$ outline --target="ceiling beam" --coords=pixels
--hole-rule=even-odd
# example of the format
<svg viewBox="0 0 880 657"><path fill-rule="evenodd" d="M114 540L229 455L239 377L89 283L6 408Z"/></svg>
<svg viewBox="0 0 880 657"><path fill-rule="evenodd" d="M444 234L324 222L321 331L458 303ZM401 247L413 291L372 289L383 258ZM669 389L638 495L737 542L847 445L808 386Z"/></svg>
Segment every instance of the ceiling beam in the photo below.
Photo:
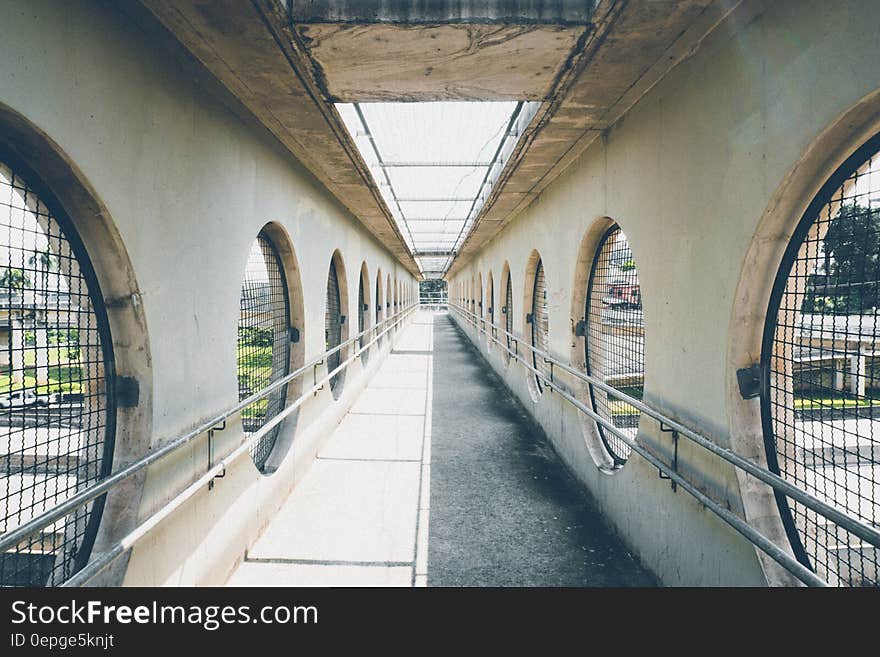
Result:
<svg viewBox="0 0 880 657"><path fill-rule="evenodd" d="M450 250L444 250L442 251L436 250L432 251L414 251L414 257L419 258L444 258L453 256L454 252Z"/></svg>
<svg viewBox="0 0 880 657"><path fill-rule="evenodd" d="M490 166L494 163L488 161L480 162L424 162L420 162L414 161L410 162L400 161L387 161L380 164L385 168L427 168L440 167L463 168L485 168Z"/></svg>

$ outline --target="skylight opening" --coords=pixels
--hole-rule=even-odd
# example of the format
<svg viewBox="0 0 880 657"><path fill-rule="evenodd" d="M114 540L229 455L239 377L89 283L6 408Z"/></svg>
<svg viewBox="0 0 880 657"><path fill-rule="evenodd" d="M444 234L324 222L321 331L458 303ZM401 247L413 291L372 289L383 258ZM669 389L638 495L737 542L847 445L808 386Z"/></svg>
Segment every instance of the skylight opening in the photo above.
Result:
<svg viewBox="0 0 880 657"><path fill-rule="evenodd" d="M439 278L447 271L495 185L521 134L537 110L539 102L390 102L386 103L344 103L336 107L385 201L406 243L425 277Z"/></svg>

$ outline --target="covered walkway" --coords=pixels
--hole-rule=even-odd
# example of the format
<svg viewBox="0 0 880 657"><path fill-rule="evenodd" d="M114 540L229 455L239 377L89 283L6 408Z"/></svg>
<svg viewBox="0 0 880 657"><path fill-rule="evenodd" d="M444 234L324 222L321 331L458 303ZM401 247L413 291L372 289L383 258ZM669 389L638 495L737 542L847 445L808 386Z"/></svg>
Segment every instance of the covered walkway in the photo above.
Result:
<svg viewBox="0 0 880 657"><path fill-rule="evenodd" d="M230 584L456 585L880 586L880 44L880 1L820 0L363 1L7 0L0 4L0 586L221 586Z"/></svg>
<svg viewBox="0 0 880 657"><path fill-rule="evenodd" d="M386 361L318 455L316 461L228 582L238 586L298 585L485 586L607 586L652 585L655 581L620 544L576 481L565 470L542 433L446 315L421 311L403 330Z"/></svg>

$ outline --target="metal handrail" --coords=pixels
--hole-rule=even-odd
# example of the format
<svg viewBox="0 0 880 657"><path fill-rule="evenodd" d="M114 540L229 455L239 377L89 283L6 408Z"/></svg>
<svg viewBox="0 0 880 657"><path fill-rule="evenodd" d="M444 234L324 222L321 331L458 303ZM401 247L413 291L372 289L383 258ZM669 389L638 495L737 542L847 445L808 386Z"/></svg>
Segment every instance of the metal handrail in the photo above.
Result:
<svg viewBox="0 0 880 657"><path fill-rule="evenodd" d="M420 293L418 302L420 306L431 308L438 310L442 308L448 308L449 302L447 293Z"/></svg>
<svg viewBox="0 0 880 657"><path fill-rule="evenodd" d="M226 468L241 456L291 414L307 399L340 371L359 358L360 354L367 349L383 335L395 327L389 326L362 347L354 350L350 356L338 366L314 383L312 387L273 417L218 463L212 466L191 484L116 543L113 547L89 562L61 585L65 588L85 585L105 568L132 547L160 522L206 485L226 471ZM401 316L394 322L395 326L408 314L417 307L414 304L391 317ZM362 332L375 330L375 326Z"/></svg>
<svg viewBox="0 0 880 657"><path fill-rule="evenodd" d="M419 305L413 304L405 308L362 331L257 392L190 431L174 438L158 449L80 491L70 498L10 531L0 535L0 554L76 509L83 506L125 480L220 424L230 417L284 385L324 362L329 356L354 343L370 332L376 332L369 342L354 350L352 355L314 384L312 388L286 407L215 466L208 470L220 473L226 465L265 435L303 403L309 397L340 371L356 360L358 356L396 326ZM187 498L199 488L194 485L206 477L206 473L183 492L193 489ZM375 331L385 324L389 324L380 332ZM162 513L162 509L145 522Z"/></svg>
<svg viewBox="0 0 880 657"><path fill-rule="evenodd" d="M683 435L694 442L740 468L776 489L792 497L815 511L836 522L852 533L880 548L880 531L856 519L842 511L792 484L778 475L755 464L729 449L719 446L715 440L692 429L676 419L665 414L595 377L574 368L545 351L539 349L495 324L490 324L494 328L498 328L511 339L525 346L543 358L584 382L596 386ZM463 308L451 304L469 315L478 316ZM549 380L545 373L539 373L542 379Z"/></svg>
<svg viewBox="0 0 880 657"><path fill-rule="evenodd" d="M657 410L598 379L574 368L545 351L510 333L499 325L491 323L457 304L449 303L450 307L464 315L475 329L503 347L511 357L537 376L547 385L557 391L568 401L616 436L709 508L763 551L803 582L815 586L828 586L825 581L734 514L707 497L674 470L571 394L551 378L531 365L517 352L480 326L481 321L504 334L507 339L523 345L535 354L584 382L596 386L629 404L735 466L743 470L836 523L851 533L880 548L880 531L843 512L769 471L751 462L730 450L719 446L709 438Z"/></svg>

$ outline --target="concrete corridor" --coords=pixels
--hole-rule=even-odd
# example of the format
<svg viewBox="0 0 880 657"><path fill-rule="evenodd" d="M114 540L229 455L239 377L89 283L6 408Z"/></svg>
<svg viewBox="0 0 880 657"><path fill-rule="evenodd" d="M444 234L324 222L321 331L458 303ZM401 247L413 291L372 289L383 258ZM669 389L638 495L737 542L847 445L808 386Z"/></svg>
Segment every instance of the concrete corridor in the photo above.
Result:
<svg viewBox="0 0 880 657"><path fill-rule="evenodd" d="M446 314L419 313L395 341L394 349L318 455L317 459L228 582L232 586L647 586L655 583L612 533L583 490L562 465L546 439Z"/></svg>

